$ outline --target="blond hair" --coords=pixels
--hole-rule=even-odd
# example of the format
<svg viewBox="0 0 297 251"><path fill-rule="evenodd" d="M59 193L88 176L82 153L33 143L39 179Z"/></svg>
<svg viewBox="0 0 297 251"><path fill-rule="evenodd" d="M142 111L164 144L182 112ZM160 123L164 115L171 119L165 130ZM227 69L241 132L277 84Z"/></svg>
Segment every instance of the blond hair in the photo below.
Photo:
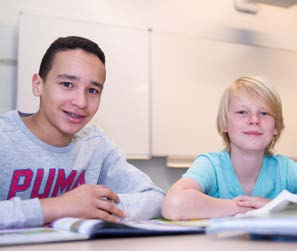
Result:
<svg viewBox="0 0 297 251"><path fill-rule="evenodd" d="M258 78L250 77L241 77L238 79L225 90L220 101L218 113L217 118L217 129L219 133L222 137L227 150L230 151L230 139L228 133L226 132L229 110L230 103L232 96L238 96L240 91L244 91L252 98L268 109L271 115L275 121L275 126L278 134L274 135L272 140L265 149L265 154L270 155L272 149L279 138L284 127L283 117L282 110L282 106L280 98L277 92L270 86L266 84Z"/></svg>

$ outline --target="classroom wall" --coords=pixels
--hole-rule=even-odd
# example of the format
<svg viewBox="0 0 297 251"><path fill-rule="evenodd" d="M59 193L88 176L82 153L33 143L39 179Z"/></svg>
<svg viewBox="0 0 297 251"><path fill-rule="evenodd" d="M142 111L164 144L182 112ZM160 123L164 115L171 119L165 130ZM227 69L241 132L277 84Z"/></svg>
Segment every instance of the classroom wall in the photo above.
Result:
<svg viewBox="0 0 297 251"><path fill-rule="evenodd" d="M46 6L47 1L33 0L0 0L0 113L15 108L17 56L17 36L18 16L19 12L42 15L46 15L99 22L109 24L124 25L130 27L151 28L156 31L164 32L201 33L207 34L216 28L216 35L220 33L219 27L230 27L234 29L251 30L267 35L262 38L265 43L270 36L281 38L271 46L287 48L296 47L297 33L296 27L297 23L297 10L296 6L288 8L259 4L260 9L257 15L235 12L233 0L210 0L206 1L202 0L86 0L53 0ZM165 158L154 158L148 161L130 161L149 174L155 182L166 190L176 180L180 177L184 170L167 168L165 164ZM239 38L248 42L250 38L246 36ZM13 84L7 85L8 80L13 80Z"/></svg>

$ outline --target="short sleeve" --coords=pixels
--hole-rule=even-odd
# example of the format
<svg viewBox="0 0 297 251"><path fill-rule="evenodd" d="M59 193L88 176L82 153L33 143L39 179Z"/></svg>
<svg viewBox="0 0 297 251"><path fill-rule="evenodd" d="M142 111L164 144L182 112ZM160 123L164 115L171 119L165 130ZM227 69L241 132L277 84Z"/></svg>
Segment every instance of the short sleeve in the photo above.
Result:
<svg viewBox="0 0 297 251"><path fill-rule="evenodd" d="M213 166L213 164L208 155L199 155L195 160L192 165L183 176L184 177L192 178L193 179L199 184L201 189L203 193L208 194L209 194L213 193L216 188L216 177L215 172Z"/></svg>
<svg viewBox="0 0 297 251"><path fill-rule="evenodd" d="M297 162L293 161L292 159L288 159L288 165L287 182L287 188L290 192L295 193L297 193Z"/></svg>

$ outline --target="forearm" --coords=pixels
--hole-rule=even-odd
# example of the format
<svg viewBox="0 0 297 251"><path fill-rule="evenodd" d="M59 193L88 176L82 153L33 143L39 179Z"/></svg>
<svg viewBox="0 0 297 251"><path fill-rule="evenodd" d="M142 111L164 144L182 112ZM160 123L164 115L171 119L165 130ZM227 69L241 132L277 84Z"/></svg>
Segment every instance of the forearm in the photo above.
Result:
<svg viewBox="0 0 297 251"><path fill-rule="evenodd" d="M127 163L123 155L116 151L114 151L109 157L102 169L101 175L98 183L103 185L109 188L119 195L120 203L116 204L115 205L125 212L126 216L123 220L145 220L162 216L161 215L161 207L165 194L161 189L155 186L149 176L133 166Z"/></svg>
<svg viewBox="0 0 297 251"><path fill-rule="evenodd" d="M148 220L153 218L157 218L161 217L161 208L162 202L165 196L165 194L160 191L154 190L142 192L137 193L123 194L119 194L120 202L117 206L125 212L126 216L124 220Z"/></svg>
<svg viewBox="0 0 297 251"><path fill-rule="evenodd" d="M169 191L163 203L162 207L162 211L163 217L173 220L201 219L210 218L214 218L230 216L241 212L241 208L236 205L235 201L226 199L219 199L211 197L193 189L184 189L186 190Z"/></svg>
<svg viewBox="0 0 297 251"><path fill-rule="evenodd" d="M4 229L7 228L35 227L42 226L44 222L43 217L43 212L38 199L21 200L20 198L14 198L7 201L0 201L0 228Z"/></svg>

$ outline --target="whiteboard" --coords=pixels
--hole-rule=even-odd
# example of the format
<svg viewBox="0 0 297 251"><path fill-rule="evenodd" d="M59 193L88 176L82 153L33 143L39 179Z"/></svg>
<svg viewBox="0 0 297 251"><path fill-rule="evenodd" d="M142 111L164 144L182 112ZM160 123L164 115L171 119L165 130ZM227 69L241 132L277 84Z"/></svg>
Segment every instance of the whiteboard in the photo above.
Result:
<svg viewBox="0 0 297 251"><path fill-rule="evenodd" d="M106 56L106 63L107 77L99 111L90 123L99 125L108 136L124 151L128 158L146 158L150 156L150 112L149 93L150 89L149 74L149 33L147 30L135 29L90 22L74 20L70 20L54 17L46 17L34 15L21 14L19 26L18 75L17 108L24 112L36 112L39 104L39 99L32 94L31 85L32 75L38 72L41 59L46 50L55 39L61 36L75 35L86 37L98 43Z"/></svg>
<svg viewBox="0 0 297 251"><path fill-rule="evenodd" d="M175 33L153 32L152 38L152 155L171 156L193 156L210 151L220 151L223 147L222 140L216 129L216 119L219 101L225 88L239 77L247 75L260 76L270 80L280 94L282 99L286 127L274 150L278 152L292 156L297 156L297 118L296 114L297 100L296 96L297 90L297 57L296 52L277 49L256 47L242 44L203 39L198 36Z"/></svg>

